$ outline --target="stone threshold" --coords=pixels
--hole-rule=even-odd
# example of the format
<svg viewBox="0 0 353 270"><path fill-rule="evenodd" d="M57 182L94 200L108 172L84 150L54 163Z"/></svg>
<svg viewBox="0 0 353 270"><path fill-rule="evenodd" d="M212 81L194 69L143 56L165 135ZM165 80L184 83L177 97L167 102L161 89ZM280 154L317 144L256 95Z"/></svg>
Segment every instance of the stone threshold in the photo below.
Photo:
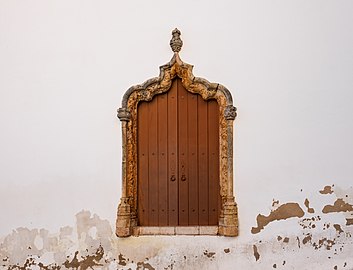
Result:
<svg viewBox="0 0 353 270"><path fill-rule="evenodd" d="M133 234L134 236L143 235L217 235L218 233L218 226L166 226L162 227L142 226L137 226L133 228Z"/></svg>

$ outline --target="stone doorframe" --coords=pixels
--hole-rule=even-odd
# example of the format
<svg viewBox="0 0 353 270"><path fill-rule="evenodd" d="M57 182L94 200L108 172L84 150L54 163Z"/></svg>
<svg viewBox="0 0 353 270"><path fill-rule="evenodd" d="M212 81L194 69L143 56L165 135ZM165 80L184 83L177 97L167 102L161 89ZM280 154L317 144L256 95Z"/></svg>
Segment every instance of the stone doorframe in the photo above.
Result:
<svg viewBox="0 0 353 270"><path fill-rule="evenodd" d="M137 211L137 141L137 109L139 101L151 101L155 95L167 92L171 87L173 78L179 77L187 91L195 94L199 94L204 100L215 99L219 106L219 147L220 151L219 158L219 178L221 202L221 208L218 225L213 234L228 236L238 236L238 224L237 205L233 193L233 122L236 116L236 109L233 105L232 96L228 89L220 84L216 83L211 83L205 79L196 77L192 73L193 66L183 62L178 55L183 43L180 38L180 31L176 28L172 33L173 36L170 42L174 54L170 62L160 67L160 76L147 80L143 84L130 87L123 96L122 107L118 109L118 117L121 121L122 127L122 194L120 203L118 207L116 226L116 235L120 237L143 234L153 230L148 230L148 227L142 228L138 228ZM170 230L167 229L171 227L159 227L165 230L154 230L157 234L162 234L163 231L167 234L178 234L177 227ZM197 232L203 232L199 228Z"/></svg>

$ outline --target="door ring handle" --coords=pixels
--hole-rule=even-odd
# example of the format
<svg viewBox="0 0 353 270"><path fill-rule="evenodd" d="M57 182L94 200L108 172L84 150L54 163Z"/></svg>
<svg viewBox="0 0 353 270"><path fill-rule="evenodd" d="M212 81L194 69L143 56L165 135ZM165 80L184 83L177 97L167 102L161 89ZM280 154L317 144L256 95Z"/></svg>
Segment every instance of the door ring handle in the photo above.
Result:
<svg viewBox="0 0 353 270"><path fill-rule="evenodd" d="M183 174L181 178L181 181L186 181L186 176Z"/></svg>
<svg viewBox="0 0 353 270"><path fill-rule="evenodd" d="M171 181L175 181L176 179L175 175L172 175L170 179Z"/></svg>

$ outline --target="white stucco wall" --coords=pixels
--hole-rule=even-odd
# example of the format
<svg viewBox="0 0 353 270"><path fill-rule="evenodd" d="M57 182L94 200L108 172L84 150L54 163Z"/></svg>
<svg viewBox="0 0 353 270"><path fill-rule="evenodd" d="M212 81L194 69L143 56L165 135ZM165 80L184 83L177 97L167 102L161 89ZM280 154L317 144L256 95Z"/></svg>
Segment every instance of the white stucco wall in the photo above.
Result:
<svg viewBox="0 0 353 270"><path fill-rule="evenodd" d="M239 236L235 238L209 237L142 237L119 240L107 232L93 239L110 239L112 258L120 253L136 260L125 268L144 267L146 256L154 269L170 268L174 259L174 269L225 269L236 265L244 269L269 269L273 268L290 269L349 269L353 268L352 253L352 226L346 226L346 218L352 218L352 211L322 214L324 205L333 205L337 198L344 198L345 203L353 204L353 120L353 1L176 1L38 1L0 0L0 240L0 255L25 253L8 247L5 240L21 239L18 227L34 230L44 228L54 235L64 226L76 227L75 215L83 210L97 214L97 224L106 220L114 227L121 186L121 139L120 124L115 114L124 93L130 86L159 75L159 66L169 61L172 55L169 45L172 29L179 27L184 43L180 56L184 61L194 65L194 75L225 85L232 93L238 116L235 122L234 154L235 190L239 212ZM312 244L298 247L295 239L312 232L300 225L304 218L321 217L315 229L317 240L337 235L333 223L338 224L345 230L340 239L344 248L335 255L333 249L316 249ZM296 201L305 212L304 217L272 222L257 234L250 233L258 214L269 215L273 200L280 200L279 205ZM82 248L82 235L77 235L69 249L61 248L72 257L76 248ZM316 214L308 213L303 203L307 197ZM333 194L322 194L318 191L333 184ZM277 236L289 237L289 244L277 240ZM256 261L253 245L257 246L261 257ZM187 254L195 259L181 262ZM322 229L330 222L330 232ZM110 265L122 269L123 264ZM284 257L288 257L286 265L282 263Z"/></svg>

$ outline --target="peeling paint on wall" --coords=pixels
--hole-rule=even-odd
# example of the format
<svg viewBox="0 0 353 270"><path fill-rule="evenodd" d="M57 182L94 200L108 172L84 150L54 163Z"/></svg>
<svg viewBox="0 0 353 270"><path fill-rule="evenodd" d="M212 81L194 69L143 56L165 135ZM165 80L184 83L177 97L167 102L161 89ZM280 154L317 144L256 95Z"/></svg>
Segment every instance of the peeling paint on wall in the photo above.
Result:
<svg viewBox="0 0 353 270"><path fill-rule="evenodd" d="M289 218L296 217L300 217L304 216L304 212L298 203L287 203L282 205L281 205L276 209L272 211L271 212L268 216L266 216L259 214L257 217L257 227L253 227L250 231L254 234L259 233L265 226L274 221L285 220Z"/></svg>
<svg viewBox="0 0 353 270"><path fill-rule="evenodd" d="M29 269L44 270L74 269L78 270L97 269L107 269L126 270L147 269L151 270L164 269L228 269L236 267L240 269L335 269L353 269L353 242L352 238L353 227L349 226L352 222L350 207L353 193L353 189L346 190L336 187L331 189L332 203L326 204L336 209L327 213L313 215L312 211L303 211L303 207L310 208L309 198L303 199L301 203L291 202L280 205L278 200L272 202L273 211L267 216L257 215L257 227L253 228L252 233L257 232L251 237L228 238L217 236L145 236L125 238L121 239L116 237L109 222L88 211L81 211L76 216L76 226L72 227L68 226L63 227L56 233L51 233L45 229L38 229L18 228L1 240L0 247L0 268L8 270L25 270ZM285 231L288 221L297 226L296 232ZM276 223L277 226L264 228L271 223ZM315 205L320 205L316 200Z"/></svg>
<svg viewBox="0 0 353 270"><path fill-rule="evenodd" d="M260 254L259 253L256 245L253 245L253 253L256 260L257 262L259 260L260 256Z"/></svg>
<svg viewBox="0 0 353 270"><path fill-rule="evenodd" d="M343 212L353 211L353 205L350 204L345 202L342 198L338 198L334 203L334 205L326 205L322 210L323 213Z"/></svg>
<svg viewBox="0 0 353 270"><path fill-rule="evenodd" d="M324 194L332 194L333 192L332 187L330 186L325 186L321 191L320 189L319 193Z"/></svg>
<svg viewBox="0 0 353 270"><path fill-rule="evenodd" d="M308 199L306 198L304 202L304 204L307 208L307 212L310 213L315 213L315 210L309 206L310 203Z"/></svg>

